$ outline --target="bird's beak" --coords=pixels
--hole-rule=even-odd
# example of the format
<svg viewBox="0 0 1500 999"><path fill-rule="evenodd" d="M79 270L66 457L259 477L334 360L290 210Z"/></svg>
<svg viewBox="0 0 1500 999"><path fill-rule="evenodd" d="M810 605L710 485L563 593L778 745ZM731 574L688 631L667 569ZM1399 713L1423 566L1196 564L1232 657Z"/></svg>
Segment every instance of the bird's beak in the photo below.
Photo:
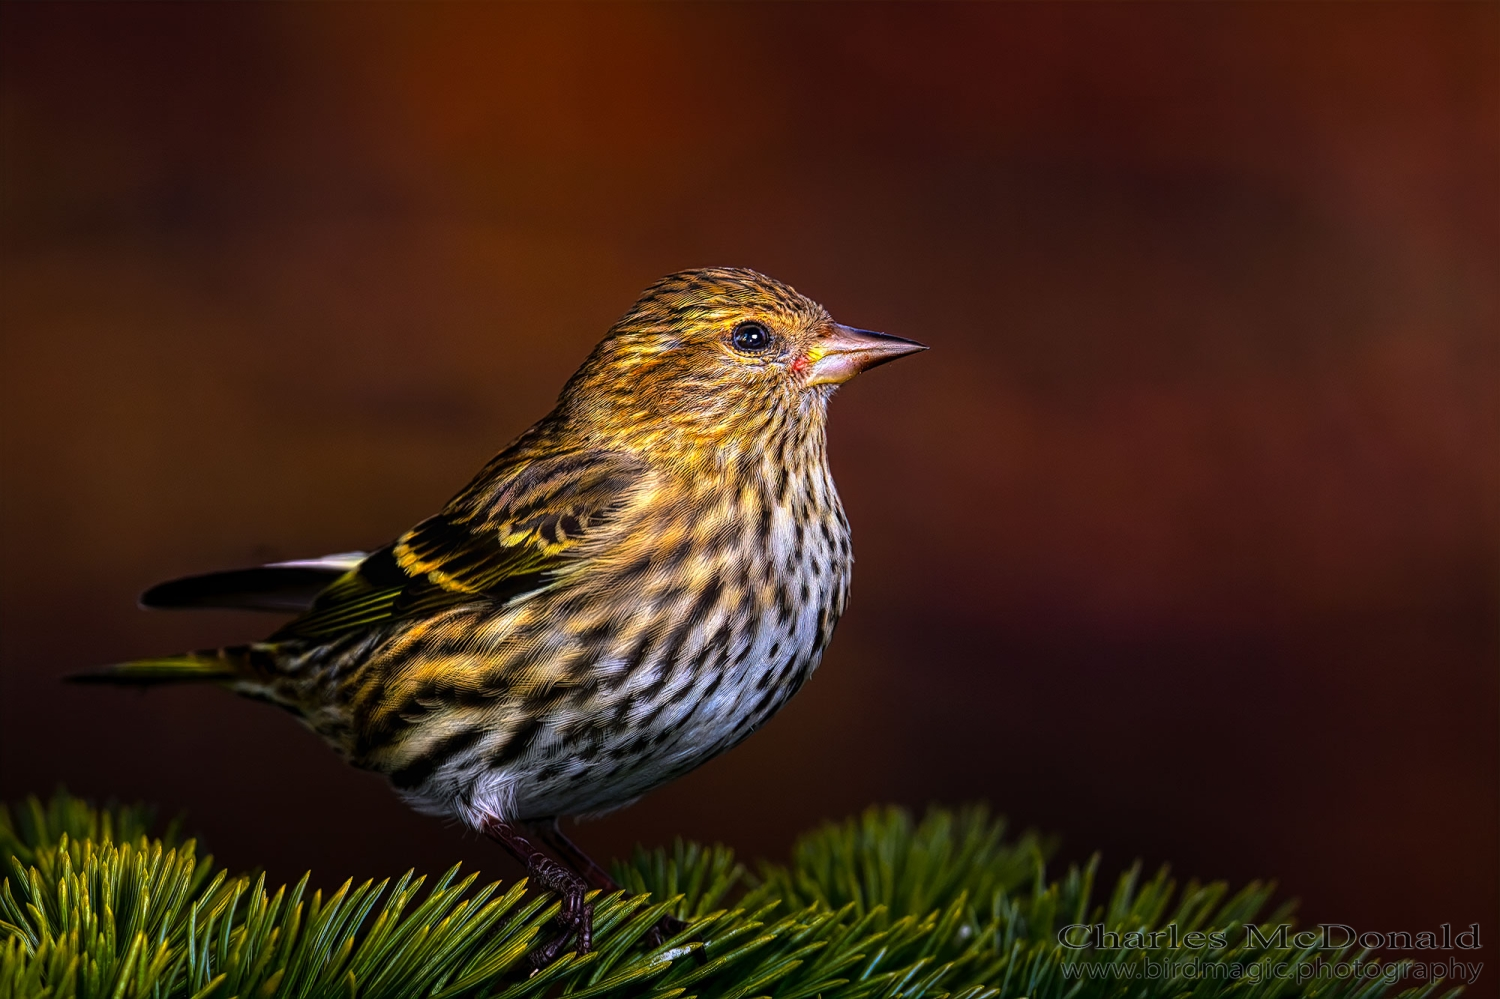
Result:
<svg viewBox="0 0 1500 999"><path fill-rule="evenodd" d="M906 355L928 349L924 344L897 336L832 323L807 352L808 369L807 385L842 384L861 372Z"/></svg>

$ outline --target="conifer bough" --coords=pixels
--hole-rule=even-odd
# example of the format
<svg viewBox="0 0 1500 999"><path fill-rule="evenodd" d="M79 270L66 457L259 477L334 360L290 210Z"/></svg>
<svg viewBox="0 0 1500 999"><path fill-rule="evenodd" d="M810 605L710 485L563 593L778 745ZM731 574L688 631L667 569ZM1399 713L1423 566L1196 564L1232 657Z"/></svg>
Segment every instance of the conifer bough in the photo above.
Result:
<svg viewBox="0 0 1500 999"><path fill-rule="evenodd" d="M308 875L290 887L222 869L172 824L153 835L149 811L140 807L97 808L61 793L46 802L33 798L0 811L0 999L227 999L237 997L424 999L571 997L850 999L1013 999L1218 999L1437 997L1442 983L1428 982L1397 992L1403 964L1374 965L1379 975L1337 978L1298 975L1313 965L1364 962L1369 956L1346 948L1319 953L1247 944L1246 922L1287 923L1290 905L1266 912L1273 888L1256 882L1233 894L1223 883L1175 885L1164 869L1149 879L1130 869L1106 894L1095 887L1098 859L1048 878L1049 844L1030 833L1013 838L982 808L931 811L919 822L898 809L872 809L855 819L818 828L796 842L790 863L744 867L726 847L677 842L671 849L639 850L613 872L628 891L595 894L595 947L587 954L566 953L538 971L527 960L558 908L549 897L452 869L434 879L414 873L322 891ZM1196 966L1165 945L1123 953L1062 946L1058 930L1079 923L1101 924L1111 932L1224 929L1228 945L1195 952ZM683 932L652 946L647 937L664 914L684 920ZM1248 977L1243 968L1279 966L1284 976Z"/></svg>

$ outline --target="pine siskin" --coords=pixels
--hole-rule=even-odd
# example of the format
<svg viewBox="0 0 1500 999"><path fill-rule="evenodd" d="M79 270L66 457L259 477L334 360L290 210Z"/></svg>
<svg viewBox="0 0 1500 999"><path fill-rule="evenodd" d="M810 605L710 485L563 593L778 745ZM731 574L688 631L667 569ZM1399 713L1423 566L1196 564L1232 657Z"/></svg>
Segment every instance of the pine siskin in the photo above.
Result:
<svg viewBox="0 0 1500 999"><path fill-rule="evenodd" d="M455 817L510 849L538 884L559 893L563 933L533 956L550 962L575 936L580 953L590 947L592 912L585 892L619 887L560 833L556 819L621 807L736 745L778 710L813 672L846 604L851 564L849 529L824 456L826 406L836 387L865 369L925 348L913 341L835 324L824 308L783 284L749 269L683 271L656 282L612 329L563 389L556 408L498 455L442 510L379 550L193 577L158 585L141 598L147 607L230 607L302 612L264 642L123 664L86 679L135 684L205 680L290 709L353 765L383 773L406 801L422 812ZM521 830L527 828L562 861L546 856Z"/></svg>

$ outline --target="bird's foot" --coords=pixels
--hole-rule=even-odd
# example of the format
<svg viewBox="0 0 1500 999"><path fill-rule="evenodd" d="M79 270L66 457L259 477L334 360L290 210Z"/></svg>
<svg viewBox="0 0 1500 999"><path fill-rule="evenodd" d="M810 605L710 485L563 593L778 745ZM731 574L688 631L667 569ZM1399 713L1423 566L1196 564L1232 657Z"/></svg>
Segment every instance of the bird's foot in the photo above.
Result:
<svg viewBox="0 0 1500 999"><path fill-rule="evenodd" d="M669 939L679 934L688 927L688 923L672 915L663 915L647 933L644 938L650 948L659 948Z"/></svg>
<svg viewBox="0 0 1500 999"><path fill-rule="evenodd" d="M591 950L593 905L586 900L589 887L608 893L620 891L621 887L608 873L567 838L554 818L529 823L533 834L557 853L570 866L563 866L539 850L511 824L493 820L485 829L488 835L499 842L525 865L532 884L559 895L560 903L557 919L564 929L561 934L529 955L532 966L539 969L555 960L576 937L576 953L585 954ZM642 938L647 946L654 949L683 932L689 924L671 915L663 915ZM706 955L700 946L695 952L700 961L706 961Z"/></svg>
<svg viewBox="0 0 1500 999"><path fill-rule="evenodd" d="M558 921L563 928L562 933L530 954L529 961L537 969L547 966L559 956L572 940L576 940L575 950L580 955L588 953L592 946L592 928L593 906L587 899L588 886L583 879L539 850L510 823L492 819L483 828L484 832L503 846L525 866L531 884L556 894L559 898Z"/></svg>
<svg viewBox="0 0 1500 999"><path fill-rule="evenodd" d="M582 878L538 852L528 859L528 875L535 884L558 895L560 902L557 921L562 927L562 933L530 953L528 959L534 967L540 969L550 964L576 939L575 952L580 955L586 954L592 949L592 931L593 905L587 899L588 887Z"/></svg>

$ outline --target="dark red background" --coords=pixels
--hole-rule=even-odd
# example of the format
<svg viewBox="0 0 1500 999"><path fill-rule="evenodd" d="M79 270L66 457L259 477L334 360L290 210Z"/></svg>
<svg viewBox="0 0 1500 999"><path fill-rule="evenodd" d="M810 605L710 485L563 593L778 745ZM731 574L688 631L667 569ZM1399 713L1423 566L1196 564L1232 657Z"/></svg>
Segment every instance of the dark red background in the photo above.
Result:
<svg viewBox="0 0 1500 999"><path fill-rule="evenodd" d="M1499 539L1500 8L1493 4L1151 4L956 6L7 5L0 11L4 157L3 795L68 787L185 808L225 862L328 882L464 860L510 876L496 849L406 810L373 778L351 772L285 715L205 689L130 694L59 686L57 677L98 663L257 636L265 619L139 613L135 593L175 574L378 544L438 507L492 452L547 409L562 381L643 286L665 271L705 264L753 265L824 301L843 321L923 339L935 349L853 383L835 402L830 445L859 557L852 608L817 678L780 718L739 750L578 835L602 854L683 834L777 856L802 827L876 803L987 799L1018 822L1062 834L1067 858L1102 849L1112 870L1138 857L1204 878L1278 877L1309 917L1385 931L1481 921L1492 965L1475 994L1496 994L1498 545Z"/></svg>

